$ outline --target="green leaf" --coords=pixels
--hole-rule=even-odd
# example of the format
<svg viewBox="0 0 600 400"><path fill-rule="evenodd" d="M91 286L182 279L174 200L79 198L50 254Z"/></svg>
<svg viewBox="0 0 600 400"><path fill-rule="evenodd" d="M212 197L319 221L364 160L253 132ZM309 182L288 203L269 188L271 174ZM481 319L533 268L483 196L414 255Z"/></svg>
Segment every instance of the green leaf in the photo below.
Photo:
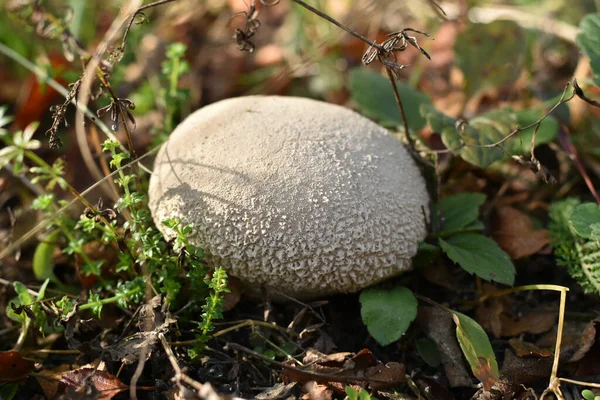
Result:
<svg viewBox="0 0 600 400"><path fill-rule="evenodd" d="M34 253L33 264L33 271L37 280L44 280L53 276L54 263L53 254L57 246L56 241L60 233L58 229L46 236L38 245Z"/></svg>
<svg viewBox="0 0 600 400"><path fill-rule="evenodd" d="M429 365L434 368L440 365L441 361L440 354L434 341L426 337L422 337L416 340L416 344L417 350L421 358Z"/></svg>
<svg viewBox="0 0 600 400"><path fill-rule="evenodd" d="M383 346L390 344L399 339L405 332L416 316L417 312L417 301L411 291L404 287L398 287L391 290L377 289L368 289L363 291L360 296L362 320L367 327L370 334Z"/></svg>
<svg viewBox="0 0 600 400"><path fill-rule="evenodd" d="M509 108L492 110L474 118L468 123L460 123L455 119L447 116L430 106L422 104L420 111L434 131L440 134L444 145L455 154L460 156L466 161L481 168L485 168L494 162L508 158L518 148L518 143L512 139L502 143L502 148L496 146L486 147L499 142L511 132L517 124L517 114Z"/></svg>
<svg viewBox="0 0 600 400"><path fill-rule="evenodd" d="M452 232L468 228L483 228L483 225L478 220L479 208L485 200L486 196L480 193L462 193L452 196L446 197L439 202L433 213L437 226L443 227L442 232ZM438 209L443 218L443 222L438 220Z"/></svg>
<svg viewBox="0 0 600 400"><path fill-rule="evenodd" d="M550 142L556 138L558 131L558 123L554 118L548 117L541 123L536 136L536 147L543 144ZM517 155L529 153L535 127L532 127L517 134L511 140L516 143L512 147L516 150L513 154ZM528 110L521 110L516 112L517 122L518 126L522 127L534 123L543 117L544 113L539 110L530 109Z"/></svg>
<svg viewBox="0 0 600 400"><path fill-rule="evenodd" d="M376 72L365 68L355 68L350 71L348 88L353 99L361 113L376 120L382 125L395 128L403 126L403 121L395 99L391 83L387 78ZM431 105L430 99L424 94L403 83L396 82L405 112L407 116L409 129L416 132L425 126L425 119L421 116L419 109L422 104Z"/></svg>
<svg viewBox="0 0 600 400"><path fill-rule="evenodd" d="M573 211L569 219L569 224L578 235L587 239L596 239L598 235L597 234L598 226L596 224L600 223L600 207L595 203L585 203L577 206Z"/></svg>
<svg viewBox="0 0 600 400"><path fill-rule="evenodd" d="M15 281L13 284L17 297L11 300L7 306L7 315L13 320L22 324L28 319L28 315L23 312L19 314L15 313L11 305L12 303L16 307L33 304L34 300L30 293L25 285L18 281Z"/></svg>
<svg viewBox="0 0 600 400"><path fill-rule="evenodd" d="M481 90L490 87L499 87L515 80L521 72L521 68L525 60L527 42L523 31L514 21L497 21L487 24L469 24L464 32L459 35L454 46L455 62L465 77L465 88L468 96L472 96Z"/></svg>
<svg viewBox="0 0 600 400"><path fill-rule="evenodd" d="M461 348L474 374L482 383L485 390L489 390L499 378L499 372L497 362L489 338L479 324L467 316L456 311L452 311L454 321L457 327L456 334Z"/></svg>
<svg viewBox="0 0 600 400"><path fill-rule="evenodd" d="M576 39L577 44L581 49L590 59L590 66L594 77L594 81L596 85L600 86L600 14L587 14L581 21L579 25L580 31Z"/></svg>
<svg viewBox="0 0 600 400"><path fill-rule="evenodd" d="M441 247L450 259L459 265L468 272L476 275L487 281L494 281L512 286L513 285L516 272L513 264L508 254L502 250L494 240L477 233L463 233L449 237L447 240L439 239Z"/></svg>

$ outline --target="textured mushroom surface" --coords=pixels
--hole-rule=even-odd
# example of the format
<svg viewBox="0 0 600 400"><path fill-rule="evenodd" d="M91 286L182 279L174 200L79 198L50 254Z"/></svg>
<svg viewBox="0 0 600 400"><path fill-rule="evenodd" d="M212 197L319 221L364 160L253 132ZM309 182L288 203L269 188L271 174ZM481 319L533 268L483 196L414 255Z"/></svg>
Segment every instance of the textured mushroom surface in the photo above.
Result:
<svg viewBox="0 0 600 400"><path fill-rule="evenodd" d="M251 96L224 100L205 107L194 113L179 125L157 155L149 188L150 208L157 225L169 239L174 233L160 223L168 218L178 218L185 224L195 224L189 241L204 249L210 263L224 266L228 272L255 287L265 285L289 295L304 298L343 292L353 292L409 269L418 244L426 235L426 222L429 199L425 183L417 166L399 140L375 123L344 107L303 98L270 96Z"/></svg>

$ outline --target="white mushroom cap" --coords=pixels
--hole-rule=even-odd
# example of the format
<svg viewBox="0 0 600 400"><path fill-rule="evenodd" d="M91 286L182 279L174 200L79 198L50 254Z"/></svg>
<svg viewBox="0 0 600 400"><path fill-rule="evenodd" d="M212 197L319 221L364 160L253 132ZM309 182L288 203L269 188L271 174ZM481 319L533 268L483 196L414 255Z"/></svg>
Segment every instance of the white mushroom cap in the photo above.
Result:
<svg viewBox="0 0 600 400"><path fill-rule="evenodd" d="M209 105L192 114L176 128L157 156L149 190L150 208L157 225L169 239L174 234L160 222L168 218L178 218L185 224L195 224L189 241L204 249L208 260L215 266L221 265L231 274L257 288L264 284L288 295L304 298L343 292L353 292L409 269L418 244L426 235L426 222L429 198L424 181L415 163L399 140L375 123L344 107L304 98L269 96L250 96L229 99Z"/></svg>

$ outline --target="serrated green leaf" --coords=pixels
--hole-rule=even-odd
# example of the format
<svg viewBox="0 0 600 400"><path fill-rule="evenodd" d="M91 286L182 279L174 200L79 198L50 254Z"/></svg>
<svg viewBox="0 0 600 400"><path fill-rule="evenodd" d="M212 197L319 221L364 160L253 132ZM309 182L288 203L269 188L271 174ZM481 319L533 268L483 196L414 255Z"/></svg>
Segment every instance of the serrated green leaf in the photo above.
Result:
<svg viewBox="0 0 600 400"><path fill-rule="evenodd" d="M600 207L595 203L585 203L577 206L573 211L569 218L569 224L578 235L587 239L595 239L594 231L597 231L597 226L591 226L600 223Z"/></svg>
<svg viewBox="0 0 600 400"><path fill-rule="evenodd" d="M430 106L422 104L420 112L434 131L440 134L444 145L455 154L460 156L466 161L481 168L485 168L494 162L508 158L518 147L518 143L513 140L508 140L502 144L502 148L496 146L490 147L482 147L495 144L502 140L513 130L517 123L517 114L509 108L493 110L476 117L467 124L459 124L457 120L447 116Z"/></svg>
<svg viewBox="0 0 600 400"><path fill-rule="evenodd" d="M397 105L391 84L387 78L378 73L366 68L355 68L350 71L348 88L353 99L361 113L376 120L383 126L396 128L403 126L403 121ZM422 104L431 105L430 99L424 94L403 83L396 82L405 112L407 116L409 129L415 131L419 130L425 126L425 120L419 112L419 108Z"/></svg>
<svg viewBox="0 0 600 400"><path fill-rule="evenodd" d="M450 141L448 137L449 131L446 131L442 138L444 142L448 141L452 143L464 143L465 145L460 152L460 156L466 161L474 165L484 168L497 161L505 159L513 152L513 142L507 141L502 144L502 148L496 147L480 147L497 143L506 137L511 131L517 123L516 114L510 109L497 109L473 118L468 125L454 130L453 135L457 136Z"/></svg>
<svg viewBox="0 0 600 400"><path fill-rule="evenodd" d="M377 342L384 346L392 343L400 338L405 332L416 316L417 312L417 301L411 291L404 287L398 287L391 290L377 289L368 289L363 291L360 296L361 308L361 316L363 321L367 327L370 334L375 338Z"/></svg>
<svg viewBox="0 0 600 400"><path fill-rule="evenodd" d="M558 133L558 122L552 117L548 117L541 123L536 136L536 147L550 142L555 139ZM516 143L513 146L514 150L513 154L517 155L524 154L528 154L530 151L531 142L535 128L533 127L516 134L511 140ZM519 127L527 126L537 121L544 116L540 110L528 109L530 110L521 110L516 112L517 122Z"/></svg>
<svg viewBox="0 0 600 400"><path fill-rule="evenodd" d="M600 14L587 14L581 21L579 25L580 31L576 39L577 44L581 49L590 59L590 65L596 85L600 86Z"/></svg>
<svg viewBox="0 0 600 400"><path fill-rule="evenodd" d="M487 197L480 193L459 193L459 194L443 198L434 209L433 217L437 226L441 227L443 232L452 232L468 228L483 228L483 224L478 221L479 209ZM438 220L439 212L443 218L443 222Z"/></svg>
<svg viewBox="0 0 600 400"><path fill-rule="evenodd" d="M469 317L456 311L452 311L454 321L457 327L456 332L457 338L464 355L472 369L473 374L480 380L483 385L485 390L489 390L499 378L499 372L497 362L491 344L487 335L478 323Z"/></svg>
<svg viewBox="0 0 600 400"><path fill-rule="evenodd" d="M513 285L516 272L513 264L508 254L502 250L494 240L477 233L464 233L452 236L445 240L440 238L440 244L443 250L451 260L458 264L469 273L475 274L485 280L490 281L494 281L512 286Z"/></svg>
<svg viewBox="0 0 600 400"><path fill-rule="evenodd" d="M527 42L523 30L514 22L505 20L497 21L487 24L469 24L466 30L458 36L454 47L455 61L458 68L462 71L465 78L466 92L471 97L479 91L488 87L499 87L516 79L521 72L521 68L525 60Z"/></svg>

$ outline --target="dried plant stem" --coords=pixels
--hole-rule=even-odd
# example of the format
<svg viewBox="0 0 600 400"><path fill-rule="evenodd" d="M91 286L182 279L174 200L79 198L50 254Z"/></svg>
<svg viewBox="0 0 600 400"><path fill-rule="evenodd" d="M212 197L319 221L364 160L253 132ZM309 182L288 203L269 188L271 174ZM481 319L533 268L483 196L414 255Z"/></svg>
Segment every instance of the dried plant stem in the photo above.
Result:
<svg viewBox="0 0 600 400"><path fill-rule="evenodd" d="M68 98L69 91L62 85L47 74L46 72L12 49L0 42L0 53L1 53L18 63L25 68L36 75L40 82L46 84L55 90L64 97ZM96 118L94 113L89 108L81 106L74 99L70 102L81 111L95 123L97 127L111 139L116 140L116 136L112 132L109 127L100 120Z"/></svg>
<svg viewBox="0 0 600 400"><path fill-rule="evenodd" d="M132 157L136 159L136 155L132 140L131 133L128 126L127 118L121 106L117 106L119 113L119 117L121 118L123 127L125 131L128 147ZM112 101L118 105L119 101L110 84L106 79L103 72L98 68L97 71L98 78L103 86L109 93L112 98Z"/></svg>
<svg viewBox="0 0 600 400"><path fill-rule="evenodd" d="M136 17L141 14L147 9L173 2L178 0L160 0L153 3L143 6L139 7L131 16L129 21L125 29L120 49L122 51L124 51L125 46L129 31L134 22Z"/></svg>
<svg viewBox="0 0 600 400"><path fill-rule="evenodd" d="M403 120L405 135L407 141L409 145L411 150L414 150L414 143L410 135L408 123L405 111L396 84L394 75L392 71L389 67L385 67L388 77L393 89L395 99Z"/></svg>
<svg viewBox="0 0 600 400"><path fill-rule="evenodd" d="M575 94L573 93L567 97L568 89L572 86L572 82L568 82L565 87L560 98L557 103L553 106L538 120L528 125L521 127L517 126L506 136L494 143L483 145L472 145L465 143L456 148L439 150L423 149L418 149L418 151L427 154L437 154L454 153L466 147L481 148L489 148L498 147L512 137L521 132L538 126L548 117L562 104L568 102L574 98Z"/></svg>
<svg viewBox="0 0 600 400"><path fill-rule="evenodd" d="M333 24L366 43L375 48L381 51L383 50L382 46L357 32L346 26L333 18L313 7L307 4L301 0L290 0L303 7L322 18Z"/></svg>
<svg viewBox="0 0 600 400"><path fill-rule="evenodd" d="M173 379L179 388L183 390L184 388L182 384L186 384L194 389L199 393L205 389L204 385L186 375L181 368L180 368L173 352L163 333L158 333L158 337L166 353L170 363L175 372Z"/></svg>

